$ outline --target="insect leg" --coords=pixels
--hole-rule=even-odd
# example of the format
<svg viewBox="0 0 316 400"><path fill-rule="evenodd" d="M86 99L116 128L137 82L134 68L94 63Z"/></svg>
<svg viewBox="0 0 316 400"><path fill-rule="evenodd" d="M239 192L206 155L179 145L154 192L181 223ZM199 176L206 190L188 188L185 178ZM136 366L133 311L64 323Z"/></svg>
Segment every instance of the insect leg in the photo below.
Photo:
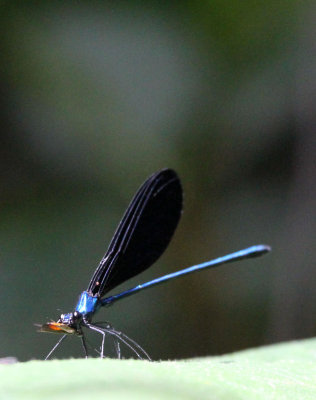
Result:
<svg viewBox="0 0 316 400"><path fill-rule="evenodd" d="M88 352L87 347L86 340L83 334L82 332L81 341L84 352L86 360L88 357Z"/></svg>
<svg viewBox="0 0 316 400"><path fill-rule="evenodd" d="M122 332L118 331L113 328L110 328L112 329L107 331L111 334L111 330L120 340L122 340L122 336L126 341L130 341L130 347L131 349L132 345L142 352L149 361L152 361L150 357L146 351L135 341L128 336ZM138 354L135 350L133 347L134 352L137 354ZM142 356L141 358L143 359Z"/></svg>
<svg viewBox="0 0 316 400"><path fill-rule="evenodd" d="M102 339L101 350L100 354L100 358L104 358L104 346L105 336L106 330L101 327L96 326L88 323L86 323L85 326L89 329L93 330L99 333L103 336Z"/></svg>
<svg viewBox="0 0 316 400"><path fill-rule="evenodd" d="M51 355L61 343L67 336L67 334L66 334L64 335L63 335L50 351L46 357L45 360L48 360L49 359Z"/></svg>

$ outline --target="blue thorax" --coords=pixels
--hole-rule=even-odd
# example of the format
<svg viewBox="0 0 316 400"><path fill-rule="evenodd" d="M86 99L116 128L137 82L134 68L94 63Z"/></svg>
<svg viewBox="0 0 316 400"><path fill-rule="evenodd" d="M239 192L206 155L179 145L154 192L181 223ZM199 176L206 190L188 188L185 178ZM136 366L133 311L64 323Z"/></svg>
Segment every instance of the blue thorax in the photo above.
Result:
<svg viewBox="0 0 316 400"><path fill-rule="evenodd" d="M75 310L83 315L90 314L92 314L96 312L100 306L98 297L91 296L88 292L85 291L81 293L79 300L76 306Z"/></svg>

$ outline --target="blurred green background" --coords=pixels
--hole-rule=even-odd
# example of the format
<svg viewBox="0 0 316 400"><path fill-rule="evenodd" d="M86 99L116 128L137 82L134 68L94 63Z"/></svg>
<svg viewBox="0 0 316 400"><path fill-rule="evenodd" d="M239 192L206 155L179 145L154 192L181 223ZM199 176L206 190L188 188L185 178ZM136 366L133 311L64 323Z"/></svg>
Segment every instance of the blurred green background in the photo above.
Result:
<svg viewBox="0 0 316 400"><path fill-rule="evenodd" d="M148 271L117 288L116 292L165 274L258 243L270 244L274 250L270 255L186 277L139 294L100 312L98 319L107 320L141 344L154 359L171 359L216 354L288 339L313 336L316 332L315 207L316 192L315 139L315 86L316 78L314 5L297 1L203 1L194 2L116 1L21 2L1 0L1 108L1 184L0 233L1 303L0 356L16 356L20 360L44 357L59 337L37 333L33 324L54 320L63 312L72 311L80 292L86 288L91 275L104 253L118 223L135 191L150 174L164 167L174 168L182 180L185 204L181 222L167 251ZM56 353L56 357L82 356L79 340L67 340ZM96 347L100 340L92 335L89 339Z"/></svg>

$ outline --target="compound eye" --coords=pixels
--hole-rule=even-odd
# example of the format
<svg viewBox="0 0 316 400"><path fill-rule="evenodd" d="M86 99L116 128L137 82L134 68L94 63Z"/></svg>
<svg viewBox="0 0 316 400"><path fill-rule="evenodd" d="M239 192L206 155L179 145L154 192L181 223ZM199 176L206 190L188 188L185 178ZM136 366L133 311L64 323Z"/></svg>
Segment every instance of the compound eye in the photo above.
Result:
<svg viewBox="0 0 316 400"><path fill-rule="evenodd" d="M80 319L81 317L81 313L77 311L76 310L73 314L74 318L76 319Z"/></svg>
<svg viewBox="0 0 316 400"><path fill-rule="evenodd" d="M59 319L57 321L58 323L62 323L64 319L64 316L66 315L62 314L61 314Z"/></svg>

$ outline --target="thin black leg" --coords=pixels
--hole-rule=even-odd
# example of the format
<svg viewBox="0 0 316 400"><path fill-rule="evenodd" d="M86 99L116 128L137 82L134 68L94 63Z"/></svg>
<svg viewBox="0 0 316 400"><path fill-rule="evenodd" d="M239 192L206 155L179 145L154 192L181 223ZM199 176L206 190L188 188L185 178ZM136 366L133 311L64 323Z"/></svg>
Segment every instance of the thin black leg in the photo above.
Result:
<svg viewBox="0 0 316 400"><path fill-rule="evenodd" d="M82 333L81 340L82 346L84 350L85 357L87 360L88 356L88 352L87 347L86 340L83 334Z"/></svg>
<svg viewBox="0 0 316 400"><path fill-rule="evenodd" d="M140 360L143 360L143 358L135 348L126 340L122 337L121 336L120 334L113 330L109 330L108 332L109 334L114 336L118 339L128 347L130 348L130 350L134 352Z"/></svg>
<svg viewBox="0 0 316 400"><path fill-rule="evenodd" d="M151 359L147 352L136 342L132 339L122 332L116 330L111 326L109 325L105 328L102 327L94 324L93 326L100 329L104 330L107 333L111 335L118 340L116 341L119 346L119 340L123 343L128 347L136 354L139 359L144 359L143 355L144 356L150 361L152 360ZM121 357L121 353L119 349L119 354L117 353L119 359Z"/></svg>
<svg viewBox="0 0 316 400"><path fill-rule="evenodd" d="M149 361L152 361L150 357L146 351L138 344L132 339L123 333L115 330L115 329L108 325L104 328L98 325L86 323L85 326L86 327L101 334L103 337L101 346L101 350L100 354L101 358L104 358L104 346L105 334L107 333L115 338L115 347L118 358L121 358L121 353L120 348L119 341L123 343L133 351L139 359L143 360L145 356Z"/></svg>
<svg viewBox="0 0 316 400"><path fill-rule="evenodd" d="M100 358L104 358L104 349L105 333L104 329L100 327L86 323L85 325L86 327L99 333L102 335L102 342L101 347Z"/></svg>
<svg viewBox="0 0 316 400"><path fill-rule="evenodd" d="M114 339L114 345L116 353L118 359L121 359L121 353L120 344L118 340L116 339Z"/></svg>
<svg viewBox="0 0 316 400"><path fill-rule="evenodd" d="M63 335L55 345L50 351L46 357L45 360L48 360L49 359L51 355L61 343L67 336L67 334Z"/></svg>
<svg viewBox="0 0 316 400"><path fill-rule="evenodd" d="M146 351L136 342L128 336L122 332L118 331L112 328L111 330L108 330L108 333L113 335L116 337L125 344L136 354L139 359L143 360L145 358L137 352L136 348L137 349L149 360L147 361L152 361L150 357Z"/></svg>
<svg viewBox="0 0 316 400"><path fill-rule="evenodd" d="M107 331L111 329L113 330L114 329L109 322L105 321L101 322L97 322L93 325ZM121 353L120 344L118 340L117 340L114 335L113 339L115 351L116 354L118 359L121 359Z"/></svg>

